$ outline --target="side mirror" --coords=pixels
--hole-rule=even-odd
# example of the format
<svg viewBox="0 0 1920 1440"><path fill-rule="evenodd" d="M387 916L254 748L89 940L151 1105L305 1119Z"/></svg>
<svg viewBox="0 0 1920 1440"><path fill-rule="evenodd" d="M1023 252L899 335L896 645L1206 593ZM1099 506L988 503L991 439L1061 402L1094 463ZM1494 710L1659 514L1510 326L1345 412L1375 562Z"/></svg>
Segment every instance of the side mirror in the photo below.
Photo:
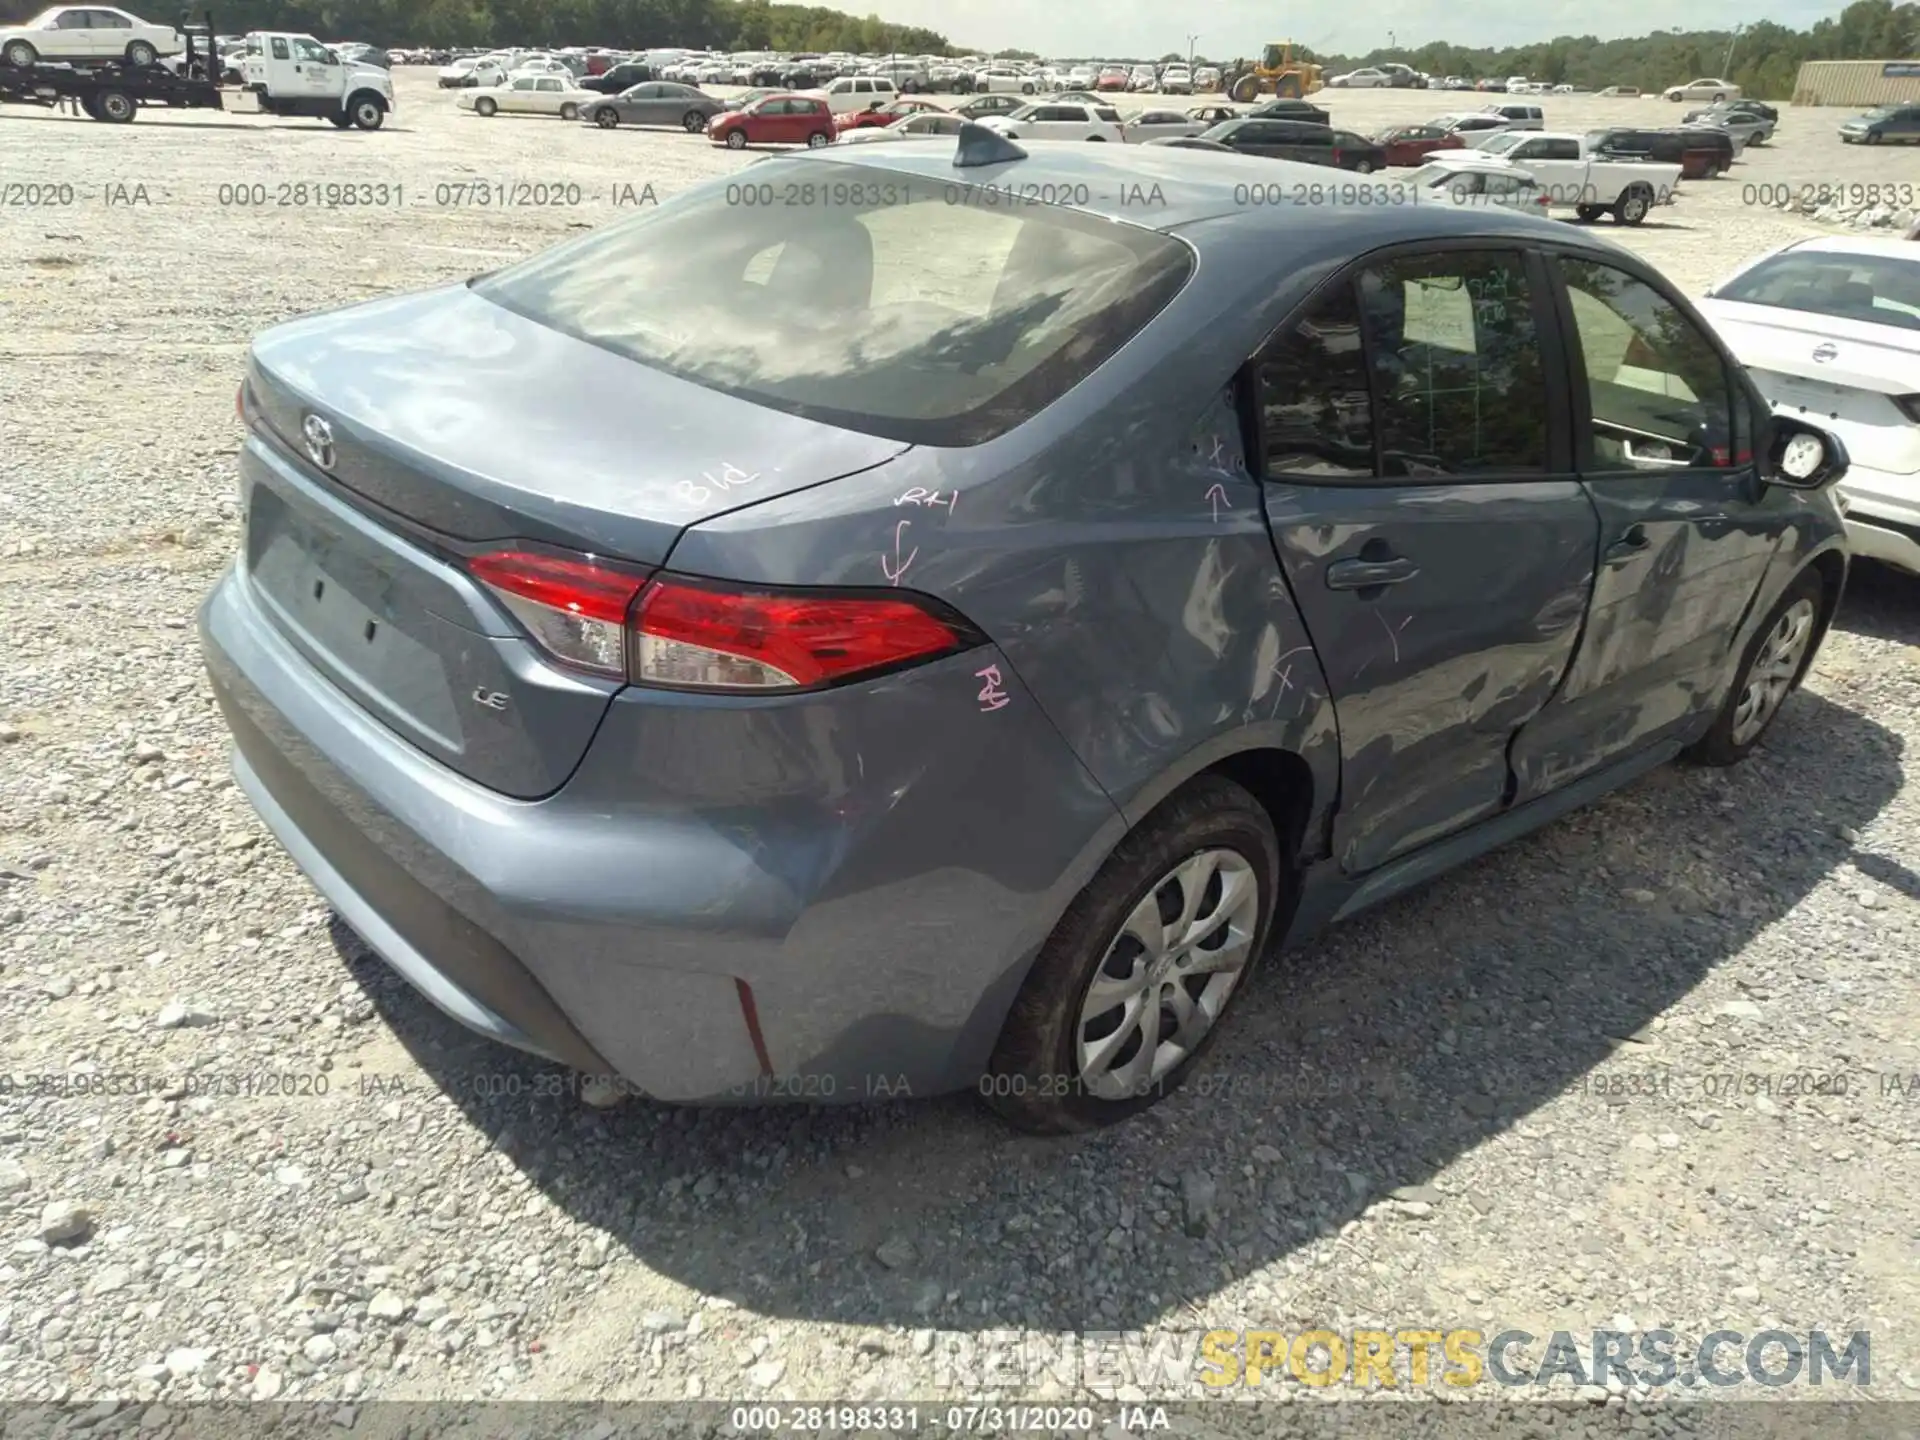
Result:
<svg viewBox="0 0 1920 1440"><path fill-rule="evenodd" d="M1844 478L1851 462L1845 447L1837 435L1799 419L1775 413L1768 424L1761 474L1768 483L1791 489L1810 491L1824 489Z"/></svg>

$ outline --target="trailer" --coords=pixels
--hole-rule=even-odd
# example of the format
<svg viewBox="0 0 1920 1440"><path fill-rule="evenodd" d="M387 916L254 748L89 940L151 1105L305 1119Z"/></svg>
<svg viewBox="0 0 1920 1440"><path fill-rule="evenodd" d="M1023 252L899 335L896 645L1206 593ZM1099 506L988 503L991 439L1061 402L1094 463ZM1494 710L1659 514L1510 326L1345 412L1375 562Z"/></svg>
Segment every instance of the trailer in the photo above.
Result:
<svg viewBox="0 0 1920 1440"><path fill-rule="evenodd" d="M191 109L224 109L229 95L250 94L264 113L322 118L339 128L379 129L394 105L390 76L376 67L345 61L311 36L274 33L252 35L238 85L225 85L212 14L206 13L203 25L182 27L187 48L179 57L136 67L121 57L101 62L0 64L0 102L69 109L106 123L131 123L144 105Z"/></svg>

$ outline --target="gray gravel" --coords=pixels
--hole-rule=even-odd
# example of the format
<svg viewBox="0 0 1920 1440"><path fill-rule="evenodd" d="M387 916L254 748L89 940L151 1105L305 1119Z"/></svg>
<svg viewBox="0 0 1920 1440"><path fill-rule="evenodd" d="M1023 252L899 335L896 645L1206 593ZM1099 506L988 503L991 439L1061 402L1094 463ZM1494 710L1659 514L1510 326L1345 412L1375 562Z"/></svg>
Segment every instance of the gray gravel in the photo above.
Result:
<svg viewBox="0 0 1920 1440"><path fill-rule="evenodd" d="M0 179L67 179L87 198L69 208L0 211L0 1019L0 1369L0 1398L74 1399L887 1398L967 1393L952 1358L983 1334L1427 1325L1495 1328L1872 1329L1876 1394L1920 1391L1920 1107L1882 1077L1920 1073L1920 805L1905 784L1920 731L1920 586L1867 573L1809 684L1754 762L1730 774L1663 770L1619 797L1345 928L1252 988L1204 1077L1145 1121L1076 1142L1014 1138L964 1099L858 1110L729 1112L583 1104L565 1075L470 1037L430 1009L338 926L233 790L189 619L234 546L232 394L246 337L283 316L483 270L613 214L611 202L506 213L412 203L400 214L219 207L220 182L388 180L424 197L463 177L673 188L745 163L694 138L464 116L409 72L394 129L367 137L303 123L149 113L130 129L0 111ZM1833 114L1788 114L1778 144L1627 240L1692 289L1814 224L1740 203L1743 179L1836 179ZM1844 1073L1846 1095L1765 1094L1737 1077ZM1440 109L1424 96L1338 96L1343 120ZM1604 1076L1666 1075L1660 1094L1607 1093ZM110 186L140 184L153 205L106 206ZM1082 1394L1039 1377L1000 1397Z"/></svg>

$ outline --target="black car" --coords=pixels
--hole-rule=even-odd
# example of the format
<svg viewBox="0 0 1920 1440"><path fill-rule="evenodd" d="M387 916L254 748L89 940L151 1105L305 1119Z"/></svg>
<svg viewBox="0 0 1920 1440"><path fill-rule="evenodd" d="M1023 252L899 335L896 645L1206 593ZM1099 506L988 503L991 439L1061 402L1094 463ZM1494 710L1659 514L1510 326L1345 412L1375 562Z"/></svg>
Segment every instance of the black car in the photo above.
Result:
<svg viewBox="0 0 1920 1440"><path fill-rule="evenodd" d="M1598 160L1645 161L1682 166L1681 179L1716 178L1730 170L1735 156L1732 137L1725 131L1709 127L1687 126L1665 129L1639 129L1619 128L1588 133L1588 148Z"/></svg>
<svg viewBox="0 0 1920 1440"><path fill-rule="evenodd" d="M650 83L659 78L654 66L638 62L623 62L598 75L582 77L578 82L580 88L608 95L618 94L635 84Z"/></svg>
<svg viewBox="0 0 1920 1440"><path fill-rule="evenodd" d="M1331 124L1331 117L1329 112L1303 99L1285 98L1276 98L1246 112L1245 118L1296 120L1327 126Z"/></svg>
<svg viewBox="0 0 1920 1440"><path fill-rule="evenodd" d="M1232 146L1201 136L1174 136L1156 138L1143 142L1147 145L1206 150L1221 153L1240 153Z"/></svg>
<svg viewBox="0 0 1920 1440"><path fill-rule="evenodd" d="M977 96L953 108L955 113L974 120L996 115L1006 115L1031 103L1031 97L1002 93L985 93Z"/></svg>
<svg viewBox="0 0 1920 1440"><path fill-rule="evenodd" d="M748 74L748 82L751 87L770 89L783 89L787 67L781 64L768 62L754 66Z"/></svg>
<svg viewBox="0 0 1920 1440"><path fill-rule="evenodd" d="M839 76L837 69L829 66L797 65L788 68L781 73L779 84L789 90L804 90L820 88Z"/></svg>
<svg viewBox="0 0 1920 1440"><path fill-rule="evenodd" d="M1385 149L1371 139L1325 125L1291 120L1248 118L1223 122L1206 131L1203 136L1241 153L1329 166L1365 174L1385 168Z"/></svg>

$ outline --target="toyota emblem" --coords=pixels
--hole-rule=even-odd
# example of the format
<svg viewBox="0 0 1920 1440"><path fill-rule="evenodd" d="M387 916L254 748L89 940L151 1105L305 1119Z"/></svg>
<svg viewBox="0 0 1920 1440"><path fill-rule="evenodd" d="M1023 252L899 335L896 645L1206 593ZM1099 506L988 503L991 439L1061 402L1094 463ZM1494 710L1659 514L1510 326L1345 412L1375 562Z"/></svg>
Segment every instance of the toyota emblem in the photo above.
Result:
<svg viewBox="0 0 1920 1440"><path fill-rule="evenodd" d="M1811 358L1817 362L1825 363L1837 358L1839 352L1834 344L1827 342L1819 345L1811 352Z"/></svg>
<svg viewBox="0 0 1920 1440"><path fill-rule="evenodd" d="M302 431L306 451L314 463L322 469L331 471L336 459L333 433L330 424L320 416L309 414L303 422Z"/></svg>

